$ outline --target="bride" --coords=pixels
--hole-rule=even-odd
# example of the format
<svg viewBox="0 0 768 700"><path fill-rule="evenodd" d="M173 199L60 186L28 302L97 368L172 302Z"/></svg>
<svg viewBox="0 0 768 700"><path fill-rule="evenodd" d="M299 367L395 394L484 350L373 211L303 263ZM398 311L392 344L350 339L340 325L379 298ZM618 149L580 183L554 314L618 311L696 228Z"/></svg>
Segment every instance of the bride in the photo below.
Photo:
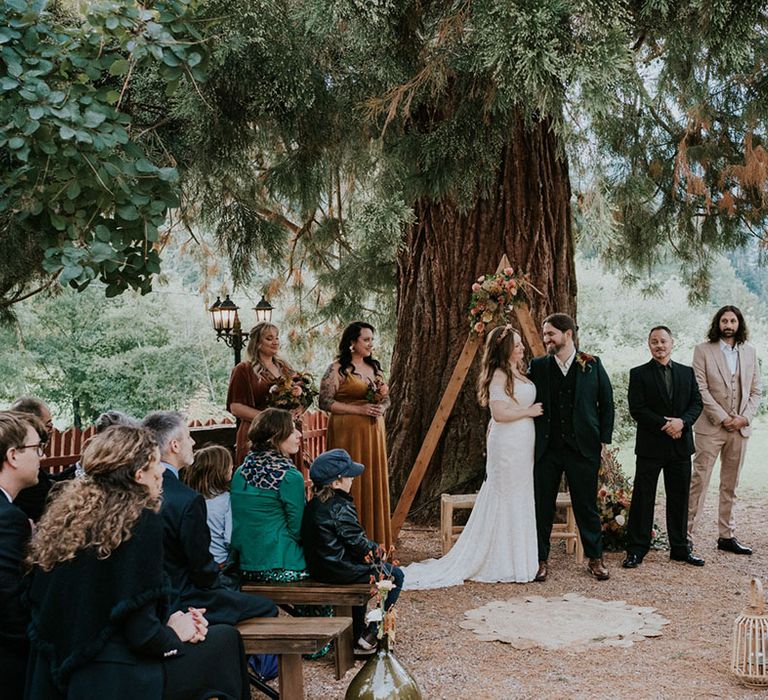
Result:
<svg viewBox="0 0 768 700"><path fill-rule="evenodd" d="M538 568L538 560L533 480L534 446L535 436L533 418L542 415L542 404L535 402L536 390L521 369L524 347L519 334L509 325L492 329L486 340L478 386L478 401L483 406L490 406L491 418L487 435L487 453L486 476L467 524L453 548L442 559L431 559L405 567L405 590L438 588L462 584L466 580L485 582L531 582Z"/></svg>

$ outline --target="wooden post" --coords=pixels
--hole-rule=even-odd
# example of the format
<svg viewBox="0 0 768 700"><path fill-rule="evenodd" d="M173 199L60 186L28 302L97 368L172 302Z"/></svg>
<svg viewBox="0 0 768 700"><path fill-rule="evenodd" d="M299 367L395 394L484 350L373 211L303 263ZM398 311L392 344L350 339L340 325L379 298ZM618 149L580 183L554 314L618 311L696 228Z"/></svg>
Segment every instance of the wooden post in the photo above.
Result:
<svg viewBox="0 0 768 700"><path fill-rule="evenodd" d="M525 301L515 304L514 309L524 337L531 351L533 357L537 357L546 354L545 348L540 334L540 330L533 320L531 315L529 306Z"/></svg>
<svg viewBox="0 0 768 700"><path fill-rule="evenodd" d="M467 374L481 342L481 338L470 335L467 339L437 409L400 497L392 517L392 533L395 540L405 520L422 481L459 393L465 381ZM515 311L524 336L534 355L543 355L545 351L537 328L532 318L527 303L522 302L515 305ZM496 270L496 274L501 273L503 269L510 266L508 258L504 254Z"/></svg>

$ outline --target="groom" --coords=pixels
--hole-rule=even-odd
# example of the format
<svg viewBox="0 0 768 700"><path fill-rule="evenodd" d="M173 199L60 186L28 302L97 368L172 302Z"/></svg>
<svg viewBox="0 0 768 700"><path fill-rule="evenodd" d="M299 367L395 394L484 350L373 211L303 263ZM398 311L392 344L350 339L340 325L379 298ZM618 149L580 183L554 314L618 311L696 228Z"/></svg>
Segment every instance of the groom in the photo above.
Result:
<svg viewBox="0 0 768 700"><path fill-rule="evenodd" d="M565 313L555 313L545 319L543 325L543 339L548 355L532 359L528 373L537 390L536 400L543 404L543 415L535 419L536 434L534 476L539 563L535 581L545 581L548 574L547 562L558 491L562 475L566 475L576 521L585 553L589 559L588 572L598 580L608 580L609 573L602 560L602 529L597 504L598 475L602 445L611 442L614 419L613 395L610 381L598 358L582 352L576 352L576 323Z"/></svg>

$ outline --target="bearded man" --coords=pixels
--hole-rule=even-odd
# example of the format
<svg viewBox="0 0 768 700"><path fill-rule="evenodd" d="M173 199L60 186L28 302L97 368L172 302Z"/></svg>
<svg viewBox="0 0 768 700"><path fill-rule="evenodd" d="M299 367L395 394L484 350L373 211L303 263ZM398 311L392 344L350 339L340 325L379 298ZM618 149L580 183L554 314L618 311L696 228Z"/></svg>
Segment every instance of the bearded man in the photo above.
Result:
<svg viewBox="0 0 768 700"><path fill-rule="evenodd" d="M752 549L736 540L733 512L738 481L754 419L761 399L761 377L755 349L748 341L748 329L742 313L736 306L728 305L719 309L713 318L708 334L708 341L695 346L693 364L703 403L703 412L694 425L696 451L693 464L688 516L688 539L693 542L695 531L699 528L707 490L715 462L720 456L720 476L717 549L735 554L752 555Z"/></svg>
<svg viewBox="0 0 768 700"><path fill-rule="evenodd" d="M567 478L574 514L585 554L589 558L588 573L599 581L609 579L609 573L602 559L603 544L601 522L597 505L597 488L602 446L611 442L614 419L613 395L610 380L598 358L583 352L577 352L577 326L571 317L563 313L555 313L545 319L543 325L543 340L548 355L532 359L528 373L537 390L536 401L543 404L543 414L535 419L536 434L534 476L539 565L535 580L544 582L548 574L548 559L557 495L563 472Z"/></svg>

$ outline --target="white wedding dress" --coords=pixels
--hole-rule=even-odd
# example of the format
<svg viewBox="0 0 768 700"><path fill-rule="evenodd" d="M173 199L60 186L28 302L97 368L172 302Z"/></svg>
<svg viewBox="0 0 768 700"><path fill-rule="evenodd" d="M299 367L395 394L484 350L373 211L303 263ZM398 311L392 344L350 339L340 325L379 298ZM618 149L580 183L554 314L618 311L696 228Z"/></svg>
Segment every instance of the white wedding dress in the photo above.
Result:
<svg viewBox="0 0 768 700"><path fill-rule="evenodd" d="M404 590L439 588L460 585L466 580L485 582L531 582L537 572L538 562L533 479L535 432L533 419L525 417L508 423L498 423L491 418L487 440L486 477L468 521L457 542L445 557L411 564L405 568ZM515 408L528 407L535 401L536 390L533 384L517 380L514 391L516 403L505 393L505 375L497 369L490 386L490 400L511 402Z"/></svg>

